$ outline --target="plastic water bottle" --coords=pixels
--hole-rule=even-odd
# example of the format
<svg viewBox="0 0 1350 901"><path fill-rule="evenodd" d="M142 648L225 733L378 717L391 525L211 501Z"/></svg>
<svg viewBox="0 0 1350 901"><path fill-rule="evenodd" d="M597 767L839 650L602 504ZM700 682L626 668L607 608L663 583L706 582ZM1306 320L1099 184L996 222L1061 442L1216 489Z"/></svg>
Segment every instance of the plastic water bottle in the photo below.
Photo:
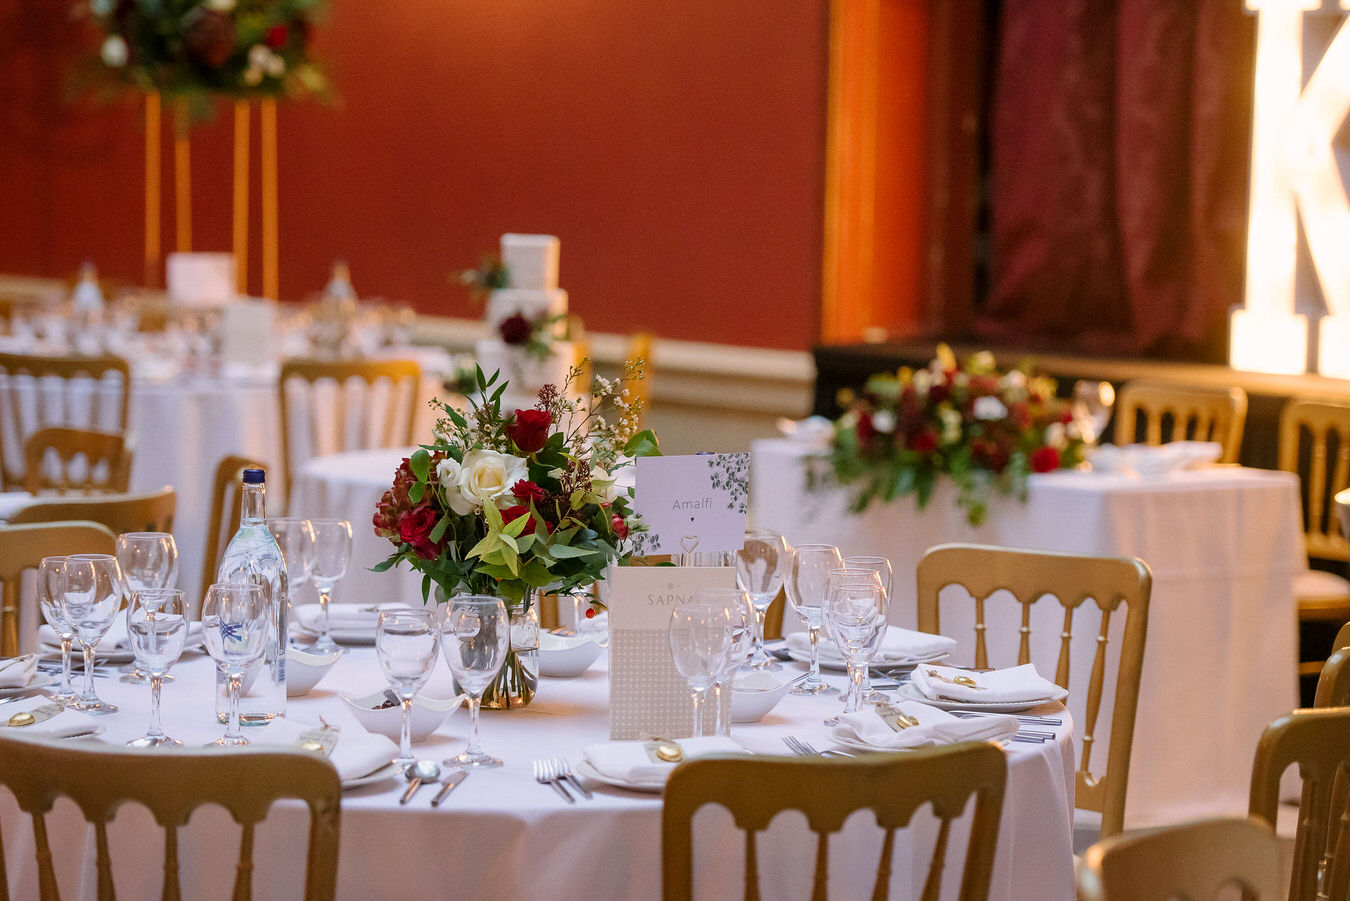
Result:
<svg viewBox="0 0 1350 901"><path fill-rule="evenodd" d="M104 307L104 298L98 280L96 268L92 262L86 261L81 264L79 280L72 295L72 306L74 315L78 319L97 320L102 314Z"/></svg>
<svg viewBox="0 0 1350 901"><path fill-rule="evenodd" d="M265 501L266 490L264 469L244 469L243 478L240 527L227 546L217 573L218 582L251 582L262 586L268 609L269 631L263 657L245 673L240 696L240 720L243 725L263 725L276 717L284 715L286 706L286 649L288 641L288 582L283 556L266 524ZM228 696L224 677L218 670L216 681L216 711L218 720L225 722L228 716Z"/></svg>

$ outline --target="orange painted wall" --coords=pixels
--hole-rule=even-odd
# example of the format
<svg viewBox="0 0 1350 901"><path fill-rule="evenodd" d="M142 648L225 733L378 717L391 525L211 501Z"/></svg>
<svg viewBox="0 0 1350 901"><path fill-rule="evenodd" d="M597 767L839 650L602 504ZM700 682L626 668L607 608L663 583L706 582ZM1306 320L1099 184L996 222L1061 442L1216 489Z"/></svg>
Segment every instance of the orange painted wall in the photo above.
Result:
<svg viewBox="0 0 1350 901"><path fill-rule="evenodd" d="M424 312L471 317L479 313L464 293L447 282L452 271L474 264L504 230L550 232L563 238L562 281L574 308L596 332L652 328L663 337L805 350L818 337L828 17L827 0L391 0L335 0L317 43L341 95L337 106L291 105L281 115L281 294L295 300L323 286L332 258L347 258L359 292L411 301ZM135 104L98 108L61 102L67 69L79 43L61 0L0 0L0 272L66 275L88 256L109 276L138 281L142 249L142 138ZM194 249L229 249L230 134L227 114L193 137ZM250 285L260 287L255 224ZM165 196L165 241L172 242L171 196Z"/></svg>

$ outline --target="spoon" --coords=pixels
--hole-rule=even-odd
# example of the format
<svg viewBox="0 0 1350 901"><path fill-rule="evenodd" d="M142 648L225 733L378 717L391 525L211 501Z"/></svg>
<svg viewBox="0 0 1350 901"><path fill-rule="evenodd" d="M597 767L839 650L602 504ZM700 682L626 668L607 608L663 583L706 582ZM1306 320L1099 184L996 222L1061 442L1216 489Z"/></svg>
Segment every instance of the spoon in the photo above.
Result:
<svg viewBox="0 0 1350 901"><path fill-rule="evenodd" d="M424 782L436 782L440 775L440 766L431 760L420 760L405 766L404 773L409 782L409 786L399 801L400 805L406 805Z"/></svg>

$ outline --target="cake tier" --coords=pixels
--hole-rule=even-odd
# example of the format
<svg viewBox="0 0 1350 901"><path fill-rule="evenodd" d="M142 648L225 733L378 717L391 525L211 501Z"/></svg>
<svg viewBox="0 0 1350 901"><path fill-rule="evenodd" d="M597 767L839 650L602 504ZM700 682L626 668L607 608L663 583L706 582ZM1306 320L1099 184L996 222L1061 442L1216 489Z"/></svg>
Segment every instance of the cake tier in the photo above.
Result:
<svg viewBox="0 0 1350 901"><path fill-rule="evenodd" d="M510 384L503 396L502 408L507 409L513 406L532 406L539 388L550 383L562 388L574 356L574 346L569 342L554 342L551 356L541 360L497 339L484 339L476 342L476 359L485 375L500 372L499 385L504 378Z"/></svg>
<svg viewBox="0 0 1350 901"><path fill-rule="evenodd" d="M558 286L560 243L558 238L549 235L507 234L502 235L500 241L502 262L507 266L511 288L550 290Z"/></svg>
<svg viewBox="0 0 1350 901"><path fill-rule="evenodd" d="M568 311L568 296L565 290L555 288L551 290L515 289L501 289L491 292L487 301L484 318L490 328L494 330L506 319L518 314L531 321L550 316L559 317L549 330L556 337L565 337L567 325L565 318Z"/></svg>

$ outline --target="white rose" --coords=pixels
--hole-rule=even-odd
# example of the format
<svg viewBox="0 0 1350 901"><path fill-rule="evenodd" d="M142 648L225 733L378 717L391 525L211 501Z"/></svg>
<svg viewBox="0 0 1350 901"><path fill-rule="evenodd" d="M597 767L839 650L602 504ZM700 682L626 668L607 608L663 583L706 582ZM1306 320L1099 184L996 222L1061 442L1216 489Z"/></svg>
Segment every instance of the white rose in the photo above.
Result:
<svg viewBox="0 0 1350 901"><path fill-rule="evenodd" d="M478 509L479 505L464 496L460 489L460 482L462 471L461 464L449 456L437 464L436 473L437 479L445 493L446 500L454 513L461 515L467 515Z"/></svg>
<svg viewBox="0 0 1350 901"><path fill-rule="evenodd" d="M466 500L478 506L508 494L515 482L529 478L525 459L489 450L474 450L466 454L462 462L459 483L460 492Z"/></svg>
<svg viewBox="0 0 1350 901"><path fill-rule="evenodd" d="M618 497L619 491L616 482L616 478L603 468L596 466L592 466L590 472L593 491L601 498L603 503L611 503Z"/></svg>
<svg viewBox="0 0 1350 901"><path fill-rule="evenodd" d="M941 443L945 445L954 444L960 440L961 435L962 415L954 409L942 408L939 413L942 423Z"/></svg>
<svg viewBox="0 0 1350 901"><path fill-rule="evenodd" d="M932 385L936 381L934 375L924 368L914 373L912 383L917 393L926 395Z"/></svg>
<svg viewBox="0 0 1350 901"><path fill-rule="evenodd" d="M1068 445L1068 437L1065 425L1057 422L1052 424L1047 427L1045 435L1045 444L1058 450L1064 450Z"/></svg>
<svg viewBox="0 0 1350 901"><path fill-rule="evenodd" d="M874 414L872 423L875 430L880 433L889 434L893 432L896 426L896 418L893 412L886 410L881 410Z"/></svg>
<svg viewBox="0 0 1350 901"><path fill-rule="evenodd" d="M992 421L1006 418L1008 410L998 398L991 396L984 396L976 399L973 406L973 414L976 419Z"/></svg>
<svg viewBox="0 0 1350 901"><path fill-rule="evenodd" d="M103 43L101 49L101 57L106 66L117 68L123 66L128 62L129 52L125 41L120 35L111 35Z"/></svg>
<svg viewBox="0 0 1350 901"><path fill-rule="evenodd" d="M236 0L206 0L204 5L209 9L219 12L229 12L236 6Z"/></svg>

